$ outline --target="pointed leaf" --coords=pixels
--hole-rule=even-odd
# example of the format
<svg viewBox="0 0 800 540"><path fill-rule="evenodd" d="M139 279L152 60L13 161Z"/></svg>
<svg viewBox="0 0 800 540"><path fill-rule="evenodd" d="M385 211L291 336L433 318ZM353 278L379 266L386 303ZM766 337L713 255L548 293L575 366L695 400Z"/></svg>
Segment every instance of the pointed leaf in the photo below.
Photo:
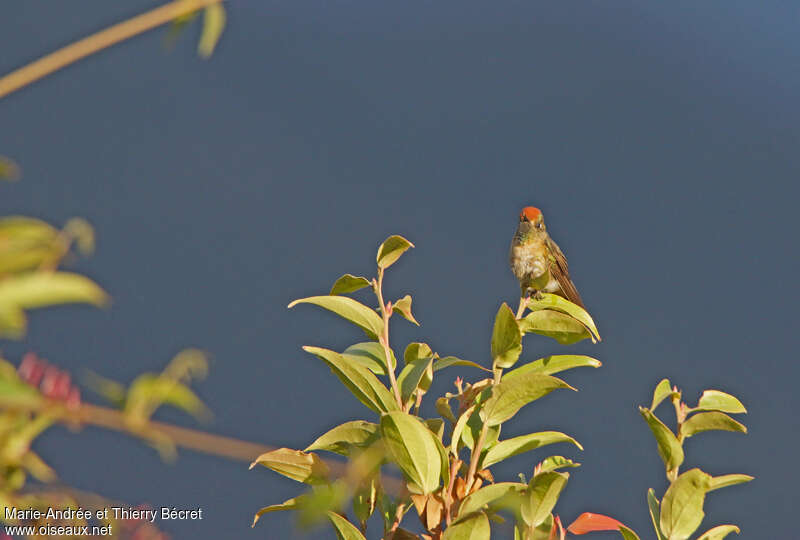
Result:
<svg viewBox="0 0 800 540"><path fill-rule="evenodd" d="M668 397L674 396L672 391L671 386L669 379L665 378L660 381L654 390L652 402L650 409L652 411L654 411L662 401Z"/></svg>
<svg viewBox="0 0 800 540"><path fill-rule="evenodd" d="M734 414L745 413L747 412L745 408L737 398L727 393L716 390L705 390L699 399L698 406L693 410L711 410Z"/></svg>
<svg viewBox="0 0 800 540"><path fill-rule="evenodd" d="M373 310L351 298L342 296L314 296L293 301L288 306L289 309L300 303L308 303L316 305L333 312L360 327L370 338L375 339L383 330L383 321Z"/></svg>
<svg viewBox="0 0 800 540"><path fill-rule="evenodd" d="M650 488L647 493L647 501L652 524L657 536L657 540L667 540L660 528L660 504L657 498L656 498L654 490Z"/></svg>
<svg viewBox="0 0 800 540"><path fill-rule="evenodd" d="M497 506L505 507L502 500L507 499L518 500L528 486L525 484L513 482L501 482L485 486L467 496L462 502L458 509L456 516L456 521L464 518L475 512Z"/></svg>
<svg viewBox="0 0 800 540"><path fill-rule="evenodd" d="M485 513L480 512L472 515L468 518L448 526L442 537L442 540L490 540L491 533L489 520Z"/></svg>
<svg viewBox="0 0 800 540"><path fill-rule="evenodd" d="M601 531L618 531L621 527L625 527L622 523L615 519L608 516L588 512L584 512L569 525L566 529L571 533L577 535L581 535L592 532Z"/></svg>
<svg viewBox="0 0 800 540"><path fill-rule="evenodd" d="M280 504L272 505L265 507L261 508L255 515L251 527L254 527L261 517L263 515L267 513L278 511L290 510L294 510L298 508L298 501L302 496L290 499Z"/></svg>
<svg viewBox="0 0 800 540"><path fill-rule="evenodd" d="M736 431L746 433L747 429L744 425L736 421L729 416L721 412L713 411L711 412L703 412L692 415L688 420L682 424L680 431L684 438L690 437L698 433L711 430Z"/></svg>
<svg viewBox="0 0 800 540"><path fill-rule="evenodd" d="M339 295L357 291L363 288L371 286L371 282L365 277L357 276L347 273L337 279L337 280L332 287L329 295Z"/></svg>
<svg viewBox="0 0 800 540"><path fill-rule="evenodd" d="M563 433L555 431L545 431L516 437L499 442L494 446L488 450L482 462L482 466L485 468L489 467L509 457L513 456L550 444L565 442L569 442L575 445L580 449L583 450L582 446L573 438Z"/></svg>
<svg viewBox="0 0 800 540"><path fill-rule="evenodd" d="M600 336L593 320L586 310L564 298L554 294L546 293L541 295L542 299L536 299L529 302L528 307L532 312L543 310L553 310L561 312L568 315L577 320L587 328L592 333L592 341L600 341Z"/></svg>
<svg viewBox="0 0 800 540"><path fill-rule="evenodd" d="M434 372L453 366L464 366L477 368L487 372L491 373L492 371L474 362L458 358L454 356L449 356L438 359L434 362L433 368Z"/></svg>
<svg viewBox="0 0 800 540"><path fill-rule="evenodd" d="M491 342L491 351L494 367L503 368L507 368L513 366L518 359L522 351L520 330L513 312L507 304L503 303L498 310L495 320Z"/></svg>
<svg viewBox="0 0 800 540"><path fill-rule="evenodd" d="M503 380L491 389L491 396L486 401L481 411L481 418L490 426L500 424L511 418L525 405L548 394L555 389L564 388L575 389L560 379L551 376L534 373L528 373L509 380Z"/></svg>
<svg viewBox="0 0 800 540"><path fill-rule="evenodd" d="M373 373L359 364L333 351L317 347L305 346L304 350L315 355L327 363L331 370L354 395L365 405L377 413L399 409L398 405L389 391L377 378Z"/></svg>
<svg viewBox="0 0 800 540"><path fill-rule="evenodd" d="M347 348L341 355L360 364L374 373L378 375L388 375L385 352L383 346L377 342L372 341L355 344ZM389 369L394 370L396 366L396 360L394 356L394 352L390 348L391 356L391 364Z"/></svg>
<svg viewBox="0 0 800 540"><path fill-rule="evenodd" d="M338 540L366 540L362 533L358 529L356 526L351 523L344 517L332 511L328 511L327 514L336 532Z"/></svg>
<svg viewBox="0 0 800 540"><path fill-rule="evenodd" d="M755 477L743 474L731 474L727 475L723 475L712 478L710 484L708 491L711 491L722 488L752 481Z"/></svg>
<svg viewBox="0 0 800 540"><path fill-rule="evenodd" d="M540 473L554 471L558 469L579 467L581 464L560 456L549 456L539 464L537 468Z"/></svg>
<svg viewBox="0 0 800 540"><path fill-rule="evenodd" d="M410 248L415 246L406 239L398 235L393 235L386 239L379 248L376 259L377 263L380 268L387 268L397 261L402 254Z"/></svg>
<svg viewBox="0 0 800 540"><path fill-rule="evenodd" d="M640 407L640 412L653 433L656 439L658 447L658 452L664 463L667 470L680 466L684 459L684 455L682 447L680 443L670 429L665 425L647 408Z"/></svg>
<svg viewBox="0 0 800 540"><path fill-rule="evenodd" d="M419 324L414 317L411 310L412 298L410 295L405 295L404 297L398 300L392 305L392 309L393 313L397 313L404 317L407 320L418 326Z"/></svg>
<svg viewBox="0 0 800 540"><path fill-rule="evenodd" d="M329 470L328 465L315 454L287 448L281 448L261 455L249 466L250 470L257 465L261 465L291 479L308 484L320 484L328 482Z"/></svg>
<svg viewBox="0 0 800 540"><path fill-rule="evenodd" d="M661 506L660 526L666 537L672 540L685 540L698 528L704 516L703 507L705 495L710 486L711 476L696 468L682 473L670 486L665 493Z"/></svg>
<svg viewBox="0 0 800 540"><path fill-rule="evenodd" d="M81 275L64 272L37 272L8 277L0 281L0 306L14 306L24 309L38 308L51 305L71 303L87 303L102 307L107 304L109 299L105 292L92 281Z"/></svg>
<svg viewBox="0 0 800 540"><path fill-rule="evenodd" d="M215 3L207 6L204 11L204 16L202 32L198 46L198 54L204 58L209 58L212 54L221 36L225 26L226 18L226 13L224 8L221 3Z"/></svg>
<svg viewBox="0 0 800 540"><path fill-rule="evenodd" d="M542 523L551 513L560 495L566 484L569 477L568 473L550 472L537 475L532 479L528 492L529 496L528 500L522 502L521 507L521 515L527 524L534 527Z"/></svg>
<svg viewBox="0 0 800 540"><path fill-rule="evenodd" d="M424 494L430 494L438 488L442 474L443 463L441 458L443 454L438 448L441 444L425 425L418 418L401 411L395 411L384 414L381 418L381 433L387 449L393 460L401 470L408 481L416 486Z"/></svg>
<svg viewBox="0 0 800 540"><path fill-rule="evenodd" d="M379 427L377 424L359 420L344 423L333 428L318 438L304 450L307 452L314 450L325 450L340 454L345 456L349 456L353 446L363 446L376 437Z"/></svg>
<svg viewBox="0 0 800 540"><path fill-rule="evenodd" d="M437 412L444 418L455 424L457 420L453 414L449 404L449 399L446 397L441 397L436 399L435 405Z"/></svg>
<svg viewBox="0 0 800 540"><path fill-rule="evenodd" d="M573 344L588 338L592 338L591 334L582 323L568 315L557 311L549 310L542 310L529 313L523 318L519 320L520 331L524 334L530 333L534 333L553 338L559 343L565 345Z"/></svg>
<svg viewBox="0 0 800 540"><path fill-rule="evenodd" d="M700 536L697 540L721 540L733 532L739 535L740 530L737 526L733 525L720 525L709 530Z"/></svg>
<svg viewBox="0 0 800 540"><path fill-rule="evenodd" d="M427 372L431 370L431 366L433 361L433 357L416 359L407 364L398 376L397 383L400 388L403 401L406 404L413 396L419 386L423 391L427 391L431 381L429 377L427 381L423 380ZM427 384L420 384L427 382Z"/></svg>
<svg viewBox="0 0 800 540"><path fill-rule="evenodd" d="M521 366L504 374L502 379L505 380L529 373L537 373L547 375L552 375L570 369L578 367L588 367L599 368L602 364L600 361L588 356L578 355L552 355Z"/></svg>

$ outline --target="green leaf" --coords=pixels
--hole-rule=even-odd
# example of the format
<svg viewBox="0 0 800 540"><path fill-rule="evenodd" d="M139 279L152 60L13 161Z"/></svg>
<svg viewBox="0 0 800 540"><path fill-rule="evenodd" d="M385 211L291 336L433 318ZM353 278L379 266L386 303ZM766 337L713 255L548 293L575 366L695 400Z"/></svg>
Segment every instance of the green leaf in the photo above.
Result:
<svg viewBox="0 0 800 540"><path fill-rule="evenodd" d="M529 302L528 309L533 312L544 310L554 310L568 315L577 320L591 332L593 342L601 340L595 324L588 312L579 306L560 296L548 293L541 294L541 299L535 299Z"/></svg>
<svg viewBox="0 0 800 540"><path fill-rule="evenodd" d="M336 453L345 456L349 456L353 446L363 446L376 437L379 427L377 424L359 420L344 423L333 428L318 438L304 450L307 452L315 450L324 450Z"/></svg>
<svg viewBox="0 0 800 540"><path fill-rule="evenodd" d="M388 375L385 351L382 345L377 342L372 341L355 344L347 348L342 354L345 358L356 362L378 375ZM394 370L396 366L396 359L393 352L390 348L391 356L391 364L389 369Z"/></svg>
<svg viewBox="0 0 800 540"><path fill-rule="evenodd" d="M431 366L433 361L433 357L414 359L404 367L397 379L397 383L401 391L401 397L404 403L408 403L413 397L418 388L426 392L429 387L432 377L432 371ZM425 374L430 371L428 378L426 380Z"/></svg>
<svg viewBox="0 0 800 540"><path fill-rule="evenodd" d="M16 163L12 160L4 156L0 156L0 180L14 181L18 180L20 174L20 170Z"/></svg>
<svg viewBox="0 0 800 540"><path fill-rule="evenodd" d="M491 352L493 360L493 366L496 368L508 368L514 365L518 359L522 350L520 330L513 312L507 304L503 302L498 311L495 319L491 342Z"/></svg>
<svg viewBox="0 0 800 540"><path fill-rule="evenodd" d="M436 399L435 406L438 413L444 418L455 424L457 420L453 414L449 404L449 399L446 397L441 397Z"/></svg>
<svg viewBox="0 0 800 540"><path fill-rule="evenodd" d="M705 495L710 486L711 476L696 468L683 473L670 485L665 494L661 506L660 526L666 537L671 540L685 540L698 528L704 516L703 507Z"/></svg>
<svg viewBox="0 0 800 540"><path fill-rule="evenodd" d="M682 447L679 441L669 428L665 425L647 408L639 407L640 412L650 428L656 439L659 454L665 464L666 469L670 470L681 465L684 459L684 455Z"/></svg>
<svg viewBox="0 0 800 540"><path fill-rule="evenodd" d="M743 474L729 474L715 477L712 478L710 484L708 491L712 491L718 489L752 481L755 477Z"/></svg>
<svg viewBox="0 0 800 540"><path fill-rule="evenodd" d="M0 306L13 306L23 309L30 309L59 304L76 303L87 303L98 306L105 306L109 300L105 292L92 281L86 277L76 274L64 272L36 272L20 275L10 276L0 281Z"/></svg>
<svg viewBox="0 0 800 540"><path fill-rule="evenodd" d="M367 278L359 276L355 276L348 273L339 278L333 285L329 294L332 295L339 295L356 291L371 285L371 283Z"/></svg>
<svg viewBox="0 0 800 540"><path fill-rule="evenodd" d="M656 533L657 540L668 540L660 528L660 504L653 489L649 487L647 494L647 501L652 524Z"/></svg>
<svg viewBox="0 0 800 540"><path fill-rule="evenodd" d="M425 419L424 422L431 432L434 433L441 442L444 434L444 421L440 418L431 418L429 419Z"/></svg>
<svg viewBox="0 0 800 540"><path fill-rule="evenodd" d="M692 410L711 410L734 414L745 413L747 412L742 403L735 397L729 394L716 390L705 390L700 398L697 406Z"/></svg>
<svg viewBox="0 0 800 540"><path fill-rule="evenodd" d="M466 497L462 502L458 509L455 522L473 513L493 507L498 505L504 508L508 506L502 501L517 500L528 487L526 484L511 482L502 482L487 485L481 488Z"/></svg>
<svg viewBox="0 0 800 540"><path fill-rule="evenodd" d="M468 449L473 449L476 442L483 428L483 422L478 412L473 412L468 419L465 428L462 433L462 441ZM490 448L496 443L500 433L501 425L488 427L483 446L484 451Z"/></svg>
<svg viewBox="0 0 800 540"><path fill-rule="evenodd" d="M654 411L662 401L668 397L671 397L676 394L672 392L670 380L666 378L660 381L654 390L652 402L650 409L652 411Z"/></svg>
<svg viewBox="0 0 800 540"><path fill-rule="evenodd" d="M298 503L302 496L290 499L280 504L272 505L262 508L255 514L253 522L251 526L254 527L261 517L264 514L277 511L294 510L298 508Z"/></svg>
<svg viewBox="0 0 800 540"><path fill-rule="evenodd" d="M389 391L377 378L374 374L360 364L333 351L317 347L303 346L304 350L315 355L327 363L331 370L354 395L365 405L377 413L389 411L398 410L399 406Z"/></svg>
<svg viewBox="0 0 800 540"><path fill-rule="evenodd" d="M474 362L458 358L454 356L448 356L436 360L433 365L433 370L434 372L453 366L464 366L477 368L487 372L491 373L492 371Z"/></svg>
<svg viewBox="0 0 800 540"><path fill-rule="evenodd" d="M373 310L362 304L348 297L338 296L316 296L295 300L289 304L287 308L291 308L300 303L308 303L313 304L333 312L360 327L370 338L375 339L383 330L383 321Z"/></svg>
<svg viewBox="0 0 800 540"><path fill-rule="evenodd" d="M521 506L521 515L526 524L534 527L542 523L551 513L560 495L566 484L569 477L568 473L550 472L546 472L535 476L531 481L528 492L529 496L528 500L524 501Z"/></svg>
<svg viewBox="0 0 800 540"><path fill-rule="evenodd" d="M621 535L624 540L641 540L638 536L633 530L629 528L624 526L620 526L619 531Z"/></svg>
<svg viewBox="0 0 800 540"><path fill-rule="evenodd" d="M327 514L336 532L338 540L366 540L365 538L355 525L351 523L344 517L332 511L328 511Z"/></svg>
<svg viewBox="0 0 800 540"><path fill-rule="evenodd" d="M419 324L414 317L411 310L412 298L410 295L405 295L404 297L398 300L392 304L392 309L393 313L398 313L407 320L418 326Z"/></svg>
<svg viewBox="0 0 800 540"><path fill-rule="evenodd" d="M591 334L584 325L570 316L556 311L548 310L543 310L530 313L519 321L520 330L523 334L534 333L553 338L559 343L565 345L573 344L588 338L592 338Z"/></svg>
<svg viewBox="0 0 800 540"><path fill-rule="evenodd" d="M129 418L139 422L147 420L157 408L164 404L168 404L180 409L200 420L211 418L211 413L196 394L186 385L177 380L168 377L146 373L139 376L132 382L127 392L124 412Z"/></svg>
<svg viewBox="0 0 800 540"><path fill-rule="evenodd" d="M538 466L538 471L541 473L553 471L562 468L570 468L579 467L581 464L560 456L549 456L542 461Z"/></svg>
<svg viewBox="0 0 800 540"><path fill-rule="evenodd" d="M709 530L701 535L697 540L721 540L731 533L734 532L739 535L740 529L734 525L720 525Z"/></svg>
<svg viewBox="0 0 800 540"><path fill-rule="evenodd" d="M66 248L58 230L42 220L20 216L0 217L0 274L20 272L47 266L52 267L64 254Z"/></svg>
<svg viewBox="0 0 800 540"><path fill-rule="evenodd" d="M404 363L408 364L417 359L426 359L435 356L430 346L424 343L412 342L406 348L404 352Z"/></svg>
<svg viewBox="0 0 800 540"><path fill-rule="evenodd" d="M450 452L455 456L458 457L459 444L462 439L462 435L469 419L473 413L477 405L472 405L463 412L459 417L453 428L451 436Z"/></svg>
<svg viewBox="0 0 800 540"><path fill-rule="evenodd" d="M415 246L406 239L398 235L393 235L386 239L379 248L376 259L378 266L383 269L387 268L397 261L402 254L410 248Z"/></svg>
<svg viewBox="0 0 800 540"><path fill-rule="evenodd" d="M309 484L320 484L327 483L329 475L329 469L326 463L315 454L287 448L282 448L259 455L249 468L251 469L257 465L261 465L293 480Z"/></svg>
<svg viewBox="0 0 800 540"><path fill-rule="evenodd" d="M394 411L384 414L381 418L381 433L387 449L392 459L400 468L408 482L412 484L424 494L430 494L438 488L442 474L442 469L447 467L442 458L443 452L438 449L441 444L426 426L416 417L400 411Z"/></svg>
<svg viewBox="0 0 800 540"><path fill-rule="evenodd" d="M492 387L491 396L486 401L481 411L481 418L490 426L501 424L515 415L523 406L548 394L555 389L564 388L575 389L562 380L551 376L534 373L529 373L507 380L503 379L500 383Z"/></svg>
<svg viewBox="0 0 800 540"><path fill-rule="evenodd" d="M376 508L380 487L379 481L377 476L373 476L358 487L353 495L352 506L353 504L353 512L356 518L360 523L364 530L366 527L366 523Z"/></svg>
<svg viewBox="0 0 800 540"><path fill-rule="evenodd" d="M489 520L485 513L480 512L472 515L468 518L449 526L444 532L441 540L489 540L491 533Z"/></svg>
<svg viewBox="0 0 800 540"><path fill-rule="evenodd" d="M529 373L537 373L546 375L550 375L574 368L579 367L588 367L599 368L602 364L600 361L588 356L578 355L552 355L521 366L504 374L502 379L505 380Z"/></svg>
<svg viewBox="0 0 800 540"><path fill-rule="evenodd" d="M23 310L13 305L0 305L0 337L6 337L12 339L21 339L25 334L27 323Z"/></svg>
<svg viewBox="0 0 800 540"><path fill-rule="evenodd" d="M212 54L221 36L225 26L226 20L226 13L224 8L221 3L216 3L207 6L204 11L204 16L202 32L198 46L198 54L204 58L209 58Z"/></svg>
<svg viewBox="0 0 800 540"><path fill-rule="evenodd" d="M721 412L714 411L710 412L702 412L693 415L682 424L680 431L684 438L690 437L698 433L711 430L736 431L746 433L747 429L744 425L736 421L729 416Z"/></svg>
<svg viewBox="0 0 800 540"><path fill-rule="evenodd" d="M10 379L4 378L0 380L0 404L2 404L2 408L27 407L36 407L42 403L43 398L39 391L18 379Z"/></svg>
<svg viewBox="0 0 800 540"><path fill-rule="evenodd" d="M573 438L563 433L555 431L547 431L524 435L501 441L488 450L482 462L482 467L486 468L508 458L546 445L563 442L568 442L576 445L579 449L583 450L582 446Z"/></svg>

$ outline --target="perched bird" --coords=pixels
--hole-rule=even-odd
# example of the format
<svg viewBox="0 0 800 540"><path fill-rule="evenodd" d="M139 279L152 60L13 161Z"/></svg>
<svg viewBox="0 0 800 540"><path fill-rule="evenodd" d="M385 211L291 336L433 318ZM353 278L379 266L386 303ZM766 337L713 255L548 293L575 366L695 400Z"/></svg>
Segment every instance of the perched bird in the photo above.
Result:
<svg viewBox="0 0 800 540"><path fill-rule="evenodd" d="M512 271L519 281L523 298L530 294L536 295L541 292L557 294L580 306L585 308L578 292L569 275L567 260L558 246L547 233L542 214L538 208L527 206L520 212L518 226L512 241L509 258Z"/></svg>

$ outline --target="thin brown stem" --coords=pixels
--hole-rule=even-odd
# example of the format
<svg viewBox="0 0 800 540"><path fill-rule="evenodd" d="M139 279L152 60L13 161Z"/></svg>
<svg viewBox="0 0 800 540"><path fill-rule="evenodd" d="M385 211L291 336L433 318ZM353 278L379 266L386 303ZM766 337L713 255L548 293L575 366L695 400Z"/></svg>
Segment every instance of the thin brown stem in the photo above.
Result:
<svg viewBox="0 0 800 540"><path fill-rule="evenodd" d="M81 59L113 45L210 5L222 2L224 0L175 0L164 5L114 25L64 47L16 70L0 78L0 99L9 94Z"/></svg>

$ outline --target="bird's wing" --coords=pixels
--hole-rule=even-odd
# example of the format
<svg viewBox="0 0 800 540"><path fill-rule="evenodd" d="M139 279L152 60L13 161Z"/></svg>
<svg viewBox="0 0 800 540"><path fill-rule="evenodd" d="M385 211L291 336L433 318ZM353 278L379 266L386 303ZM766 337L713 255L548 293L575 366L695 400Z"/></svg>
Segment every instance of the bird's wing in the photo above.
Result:
<svg viewBox="0 0 800 540"><path fill-rule="evenodd" d="M551 274L558 282L565 297L572 302L586 309L579 294L569 275L568 265L567 260L557 244L549 237L547 241L550 253L552 254L555 264L550 264L550 270Z"/></svg>

